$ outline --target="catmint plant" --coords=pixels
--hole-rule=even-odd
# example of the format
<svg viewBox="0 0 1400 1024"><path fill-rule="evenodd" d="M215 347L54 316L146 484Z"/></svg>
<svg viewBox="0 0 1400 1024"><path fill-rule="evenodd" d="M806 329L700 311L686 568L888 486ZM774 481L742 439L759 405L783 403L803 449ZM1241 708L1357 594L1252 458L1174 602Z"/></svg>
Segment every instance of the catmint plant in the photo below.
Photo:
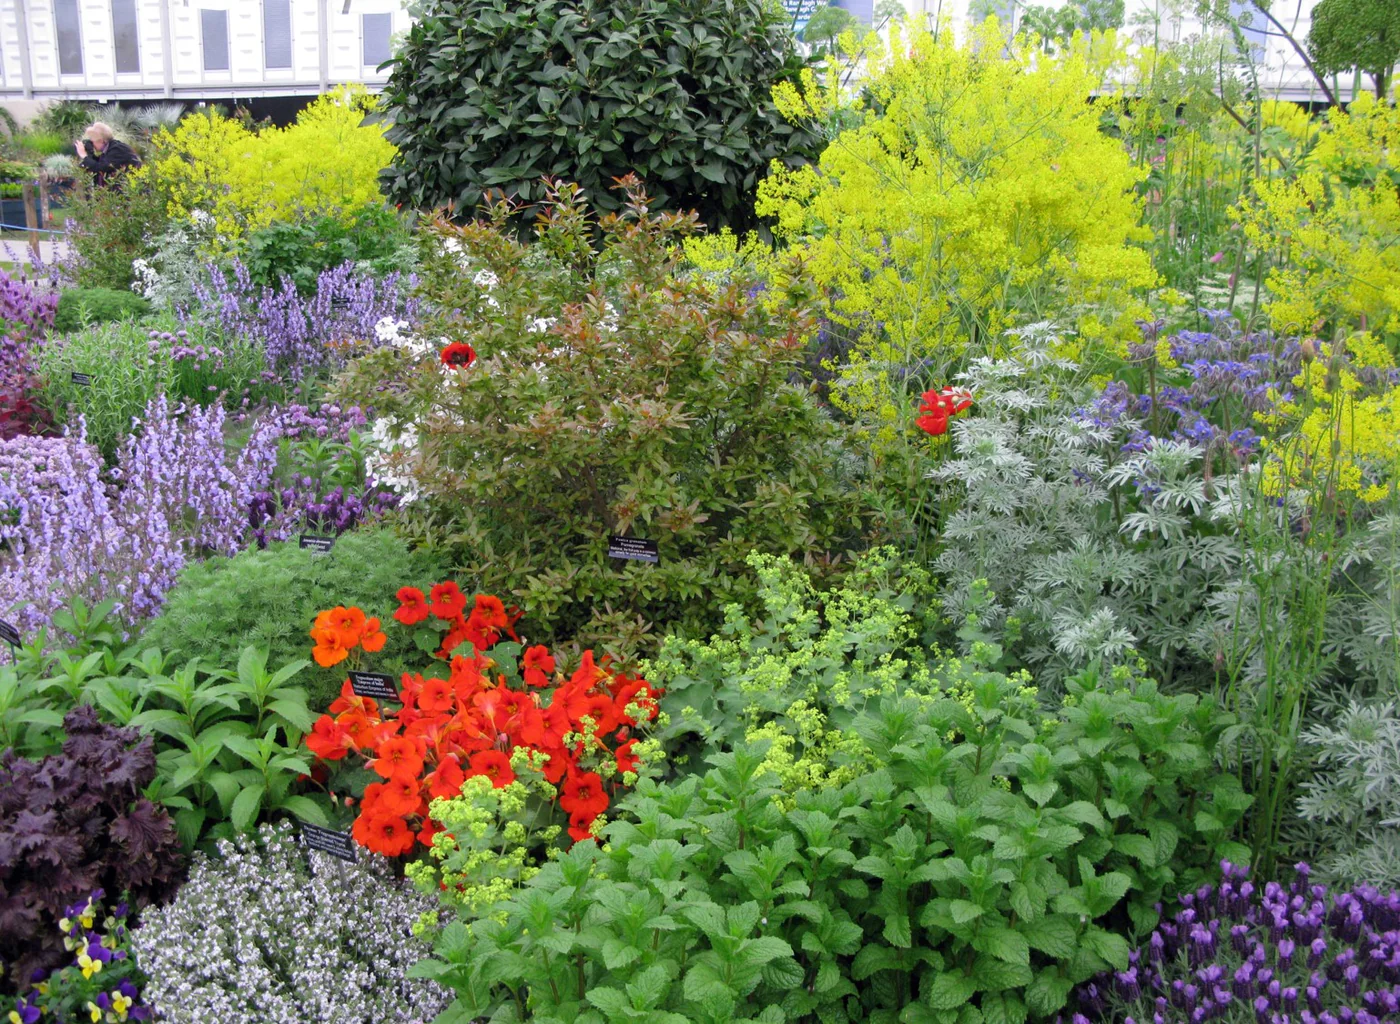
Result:
<svg viewBox="0 0 1400 1024"><path fill-rule="evenodd" d="M436 983L406 977L409 968L428 952L428 945L414 935L415 922L437 904L392 875L383 859L366 854L356 863L342 863L324 854L303 849L286 823L219 843L219 859L197 857L188 882L169 905L148 911L132 939L138 963L149 979L144 993L161 1020L176 1024L401 1024L429 1021L447 1005L448 993Z"/></svg>
<svg viewBox="0 0 1400 1024"><path fill-rule="evenodd" d="M1179 896L1180 908L1129 955L1129 966L1081 986L1075 994L1079 1011L1068 1018L1075 1024L1157 1024L1218 1021L1234 1024L1373 1024L1400 1018L1400 892L1383 893L1371 885L1337 893L1311 881L1309 865L1300 863L1290 884L1252 882L1248 869L1223 861L1222 881Z"/></svg>
<svg viewBox="0 0 1400 1024"><path fill-rule="evenodd" d="M212 268L209 283L195 286L195 301L185 312L185 316L217 325L226 336L255 338L263 345L269 363L294 378L341 359L351 343L377 344L376 326L386 319L412 321L418 316L418 300L410 294L415 279L391 274L382 279L357 273L352 263L324 271L317 278L315 292L304 298L289 279L284 279L280 288L263 288L253 283L246 267L236 260L228 273Z"/></svg>

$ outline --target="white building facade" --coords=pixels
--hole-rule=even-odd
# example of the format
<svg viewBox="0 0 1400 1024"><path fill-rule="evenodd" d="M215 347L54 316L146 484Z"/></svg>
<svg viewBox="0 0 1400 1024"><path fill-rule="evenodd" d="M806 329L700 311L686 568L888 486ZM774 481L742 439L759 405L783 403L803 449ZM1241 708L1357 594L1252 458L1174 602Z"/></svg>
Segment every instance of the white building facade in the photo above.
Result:
<svg viewBox="0 0 1400 1024"><path fill-rule="evenodd" d="M314 95L337 83L360 82L376 88L388 78L377 66L389 57L393 37L411 27L403 0L0 0L0 100L45 100L67 98L103 101L245 98Z"/></svg>

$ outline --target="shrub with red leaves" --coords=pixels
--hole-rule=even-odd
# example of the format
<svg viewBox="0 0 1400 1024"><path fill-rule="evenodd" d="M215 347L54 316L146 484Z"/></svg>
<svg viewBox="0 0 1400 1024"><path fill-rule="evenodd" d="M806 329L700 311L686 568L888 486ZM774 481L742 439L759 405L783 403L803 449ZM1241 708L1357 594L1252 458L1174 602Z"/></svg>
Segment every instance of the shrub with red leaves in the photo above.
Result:
<svg viewBox="0 0 1400 1024"><path fill-rule="evenodd" d="M11 993L23 989L36 968L53 968L65 957L58 922L66 905L81 901L95 889L124 894L137 907L173 895L183 871L183 857L176 831L165 810L140 795L156 774L153 742L134 729L120 729L100 722L92 706L79 706L64 718L66 738L61 752L36 761L17 756L12 749L0 756L0 956L7 973L0 981L0 992Z"/></svg>

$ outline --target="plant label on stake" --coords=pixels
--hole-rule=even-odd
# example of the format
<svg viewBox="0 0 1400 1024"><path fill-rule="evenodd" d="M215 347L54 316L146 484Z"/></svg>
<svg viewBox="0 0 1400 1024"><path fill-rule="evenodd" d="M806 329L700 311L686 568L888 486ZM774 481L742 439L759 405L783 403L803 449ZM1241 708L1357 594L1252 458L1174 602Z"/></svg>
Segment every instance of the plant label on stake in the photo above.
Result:
<svg viewBox="0 0 1400 1024"><path fill-rule="evenodd" d="M335 537L318 536L302 533L299 537L299 547L304 550L309 550L317 554L329 554L335 542Z"/></svg>
<svg viewBox="0 0 1400 1024"><path fill-rule="evenodd" d="M84 387L90 387L94 379L94 375L73 371L71 374L71 380L73 384Z"/></svg>
<svg viewBox="0 0 1400 1024"><path fill-rule="evenodd" d="M17 627L5 620L0 620L0 639L11 646L13 648L18 649L21 645L21 638Z"/></svg>
<svg viewBox="0 0 1400 1024"><path fill-rule="evenodd" d="M629 536L609 536L608 541L608 557L615 560L642 561L659 565L659 548L657 542Z"/></svg>
<svg viewBox="0 0 1400 1024"><path fill-rule="evenodd" d="M388 674L358 671L349 671L349 677L354 695L381 700L401 701L394 683L393 677Z"/></svg>
<svg viewBox="0 0 1400 1024"><path fill-rule="evenodd" d="M299 823L302 842L309 849L315 849L344 861L357 862L356 845L350 833L340 832L307 823Z"/></svg>

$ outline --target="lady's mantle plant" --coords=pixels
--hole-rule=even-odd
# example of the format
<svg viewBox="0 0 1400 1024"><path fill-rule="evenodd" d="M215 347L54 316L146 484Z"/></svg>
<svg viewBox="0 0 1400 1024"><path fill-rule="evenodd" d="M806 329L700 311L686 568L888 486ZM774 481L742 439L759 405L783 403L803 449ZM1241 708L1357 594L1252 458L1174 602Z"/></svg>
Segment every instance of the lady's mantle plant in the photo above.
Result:
<svg viewBox="0 0 1400 1024"><path fill-rule="evenodd" d="M174 902L147 914L132 940L139 962L149 979L145 993L161 1020L176 1024L390 1024L431 1019L446 1003L445 993L435 984L405 978L406 969L424 955L427 947L412 935L413 922L435 904L395 878L379 860L344 864L300 848L290 826L283 824L220 843L220 860L199 859Z"/></svg>

